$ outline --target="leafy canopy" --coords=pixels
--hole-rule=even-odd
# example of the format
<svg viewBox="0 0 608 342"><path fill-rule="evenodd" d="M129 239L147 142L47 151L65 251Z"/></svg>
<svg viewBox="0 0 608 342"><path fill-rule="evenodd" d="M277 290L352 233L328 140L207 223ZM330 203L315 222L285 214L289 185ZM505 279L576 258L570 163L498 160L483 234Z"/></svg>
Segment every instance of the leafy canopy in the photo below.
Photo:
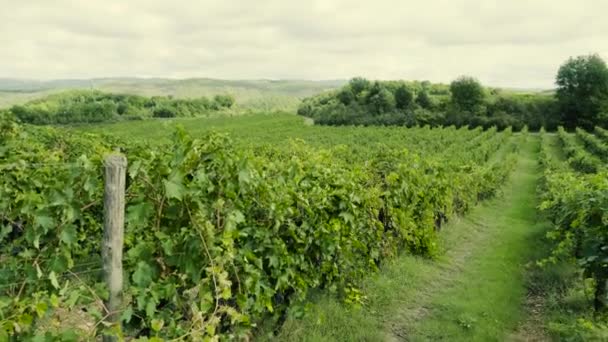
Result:
<svg viewBox="0 0 608 342"><path fill-rule="evenodd" d="M462 111L475 112L477 108L483 104L485 97L484 89L481 85L474 77L462 76L454 80L450 85L450 89L452 96L452 104Z"/></svg>
<svg viewBox="0 0 608 342"><path fill-rule="evenodd" d="M556 77L557 90L556 95L563 118L564 125L569 128L580 127L587 129L592 129L594 125L599 125L606 126L608 122L608 69L605 63L597 54L575 57L570 58L560 67Z"/></svg>

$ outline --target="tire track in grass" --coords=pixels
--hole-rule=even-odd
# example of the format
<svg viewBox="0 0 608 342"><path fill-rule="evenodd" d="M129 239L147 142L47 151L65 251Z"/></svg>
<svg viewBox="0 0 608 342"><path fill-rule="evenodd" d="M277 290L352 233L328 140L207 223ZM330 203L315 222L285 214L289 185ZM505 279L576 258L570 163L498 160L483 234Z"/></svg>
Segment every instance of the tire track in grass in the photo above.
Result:
<svg viewBox="0 0 608 342"><path fill-rule="evenodd" d="M419 305L424 308L423 315L411 315L412 308L404 308L400 315L402 319L393 326L391 331L393 340L423 341L433 340L466 341L501 341L512 338L510 333L526 315L524 308L526 299L525 264L532 259L539 240L544 234L548 226L537 214L536 186L540 175L537 160L539 141L538 137L531 137L521 147L518 165L504 189L504 196L478 208L471 219L464 219L450 228L457 231L464 225L475 224L476 218L483 224L485 231L474 247L471 253L453 255L447 277L439 278L440 286L434 288L430 291L424 289L420 292L430 292Z"/></svg>

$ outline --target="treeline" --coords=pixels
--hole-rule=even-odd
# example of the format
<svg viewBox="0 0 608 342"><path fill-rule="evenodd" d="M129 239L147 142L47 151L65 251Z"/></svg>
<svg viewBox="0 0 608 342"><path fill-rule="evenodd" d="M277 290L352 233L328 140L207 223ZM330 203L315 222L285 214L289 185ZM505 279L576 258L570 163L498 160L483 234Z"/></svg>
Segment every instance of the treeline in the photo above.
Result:
<svg viewBox="0 0 608 342"><path fill-rule="evenodd" d="M591 130L595 126L608 127L608 70L603 60L598 55L589 55L570 59L560 67L556 80L558 87L554 95L547 93L516 93L494 88L483 87L475 78L464 76L456 79L449 85L433 84L429 82L373 81L358 77L353 79L341 89L304 99L298 110L298 114L312 118L319 124L334 125L423 125L442 126L446 125L484 127L497 126L500 130L511 125L516 131L527 125L532 130L537 130L544 126L547 130L556 130L558 126L562 125L569 129L580 127Z"/></svg>
<svg viewBox="0 0 608 342"><path fill-rule="evenodd" d="M231 107L234 103L233 97L229 95L217 95L211 99L203 97L188 99L179 99L168 96L160 96L146 97L137 95L117 94L106 93L98 91L71 91L48 96L48 97L31 101L23 105L15 105L8 110L22 122L34 124L59 124L100 122L116 120L134 120L152 117L189 117L201 115Z"/></svg>
<svg viewBox="0 0 608 342"><path fill-rule="evenodd" d="M386 81L372 81L362 78L354 78L341 89L305 99L298 110L298 114L313 118L316 123L328 125L402 125L409 126L422 125L441 126L454 125L459 127L467 125L476 127L480 126L486 128L496 126L501 130L511 125L516 131L528 125L530 129L538 129L542 126L556 129L560 122L556 118L556 102L551 96L539 94L521 94L507 93L497 89L484 88L476 80L463 76L449 86L424 82Z"/></svg>

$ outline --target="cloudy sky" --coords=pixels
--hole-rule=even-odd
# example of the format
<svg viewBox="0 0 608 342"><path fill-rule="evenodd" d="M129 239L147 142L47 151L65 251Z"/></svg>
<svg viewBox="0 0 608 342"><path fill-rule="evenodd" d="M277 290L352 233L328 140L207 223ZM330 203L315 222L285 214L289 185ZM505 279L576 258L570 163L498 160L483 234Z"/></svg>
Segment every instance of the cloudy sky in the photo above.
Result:
<svg viewBox="0 0 608 342"><path fill-rule="evenodd" d="M557 68L568 56L594 53L608 59L608 0L378 0L370 1L320 0L297 1L287 0L128 0L0 0L0 77L46 79L128 76L185 78L204 77L231 79L271 78L276 79L341 79L359 75L374 79L424 79L447 82L462 74L473 75L487 85L521 87L552 87Z"/></svg>

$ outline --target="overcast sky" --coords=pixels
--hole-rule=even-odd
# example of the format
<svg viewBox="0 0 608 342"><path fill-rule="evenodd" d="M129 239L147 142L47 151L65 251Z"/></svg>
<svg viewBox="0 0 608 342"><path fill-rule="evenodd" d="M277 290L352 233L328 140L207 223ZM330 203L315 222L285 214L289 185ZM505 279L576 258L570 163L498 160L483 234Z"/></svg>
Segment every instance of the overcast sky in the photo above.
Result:
<svg viewBox="0 0 608 342"><path fill-rule="evenodd" d="M172 0L0 0L0 77L47 79L127 76L184 78L203 77L230 79L270 78L275 79L342 79L359 75L374 79L424 79L447 82L462 74L473 75L487 85L522 87L552 87L557 68L568 56L594 53L608 59L608 0L384 0L362 1L322 0L295 1L287 0Z"/></svg>

